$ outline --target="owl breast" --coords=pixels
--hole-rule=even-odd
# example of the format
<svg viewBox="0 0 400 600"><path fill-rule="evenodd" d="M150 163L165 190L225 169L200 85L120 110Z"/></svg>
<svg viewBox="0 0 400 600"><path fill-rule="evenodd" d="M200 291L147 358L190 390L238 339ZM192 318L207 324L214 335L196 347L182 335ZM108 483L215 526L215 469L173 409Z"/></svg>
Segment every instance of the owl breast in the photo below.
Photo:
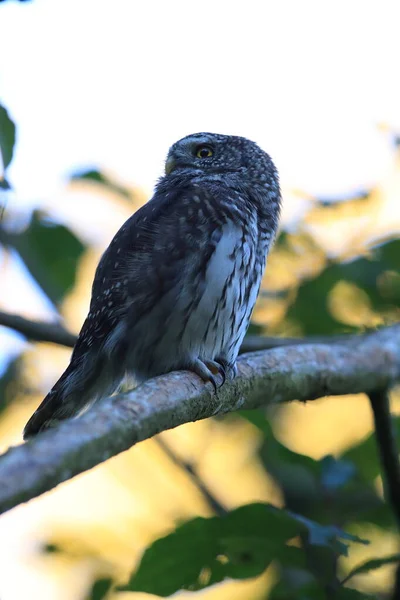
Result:
<svg viewBox="0 0 400 600"><path fill-rule="evenodd" d="M247 328L257 296L264 267L266 251L259 248L256 228L249 226L243 228L233 223L228 223L221 229L213 251L204 265L200 257L204 255L199 247L199 254L188 256L177 285L149 316L147 324L142 320L139 330L133 334L141 338L141 353L137 354L137 345L133 344L130 358L131 370L140 379L177 369L190 364L194 359L211 360L221 358L230 363L234 363ZM157 339L153 338L156 330Z"/></svg>
<svg viewBox="0 0 400 600"><path fill-rule="evenodd" d="M182 335L182 348L190 353L197 354L203 359L221 357L225 358L230 362L235 358L248 325L249 318L256 299L262 272L261 268L256 269L256 239L249 230L245 233L242 229L232 224L224 226L220 240L205 270L204 283L199 290L198 301L191 312ZM182 306L187 303L182 297Z"/></svg>

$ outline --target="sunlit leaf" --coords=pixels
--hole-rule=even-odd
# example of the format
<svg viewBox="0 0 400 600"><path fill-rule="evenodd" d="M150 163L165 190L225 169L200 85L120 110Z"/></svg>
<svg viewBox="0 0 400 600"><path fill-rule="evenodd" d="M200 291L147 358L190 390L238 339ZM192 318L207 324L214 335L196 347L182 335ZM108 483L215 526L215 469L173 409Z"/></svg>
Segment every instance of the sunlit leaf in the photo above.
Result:
<svg viewBox="0 0 400 600"><path fill-rule="evenodd" d="M395 311L400 303L400 281L398 274L400 267L400 239L395 239L374 247L369 257L362 257L343 263L332 263L316 278L302 282L299 288L295 299L287 314L287 319L297 325L305 335L332 334L343 332L356 332L359 328L350 321L346 322L340 320L332 312L329 305L329 295L340 282L348 282L366 294L370 304L370 309L384 315L388 311ZM346 301L346 310L351 309Z"/></svg>

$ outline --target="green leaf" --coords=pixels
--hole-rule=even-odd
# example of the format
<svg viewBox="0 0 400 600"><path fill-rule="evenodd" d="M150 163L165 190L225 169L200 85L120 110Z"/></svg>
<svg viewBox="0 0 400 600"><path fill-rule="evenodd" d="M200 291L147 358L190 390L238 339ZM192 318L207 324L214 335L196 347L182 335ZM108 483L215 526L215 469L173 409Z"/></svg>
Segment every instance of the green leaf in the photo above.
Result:
<svg viewBox="0 0 400 600"><path fill-rule="evenodd" d="M378 494L372 482L361 475L358 459L367 470L372 463L379 473L379 467L374 440L368 453L365 456L362 450L354 454L345 453L338 459L327 457L317 461L308 456L296 453L290 450L276 439L265 411L260 410L241 411L240 415L257 427L264 436L264 441L259 451L260 457L268 472L275 480L282 490L287 508L321 523L337 523L344 527L347 523L360 522L374 523L381 527L390 528L394 525L393 515L389 507Z"/></svg>
<svg viewBox="0 0 400 600"><path fill-rule="evenodd" d="M335 597L334 595L335 600L376 600L377 597L366 594L355 589L344 587L342 587L335 591Z"/></svg>
<svg viewBox="0 0 400 600"><path fill-rule="evenodd" d="M381 472L379 453L374 433L371 433L360 442L343 453L341 458L344 460L353 462L356 466L359 474L364 481L372 483ZM398 438L400 437L400 417L393 415L392 418L392 423Z"/></svg>
<svg viewBox="0 0 400 600"><path fill-rule="evenodd" d="M17 250L31 274L50 299L57 304L62 300L67 292L74 286L76 275L77 264L83 252L85 247L82 243L68 228L63 225L52 222L39 212L35 210L28 228L20 234L7 234L6 241Z"/></svg>
<svg viewBox="0 0 400 600"><path fill-rule="evenodd" d="M13 156L13 152L15 141L15 133L16 129L14 123L9 116L7 110L0 104L0 151L2 158L3 165L4 171L8 167L11 161Z"/></svg>
<svg viewBox="0 0 400 600"><path fill-rule="evenodd" d="M271 591L268 597L268 600L326 600L326 594L321 585L317 582L306 572L293 572L290 581L285 578L278 582ZM304 583L303 579L310 579Z"/></svg>
<svg viewBox="0 0 400 600"><path fill-rule="evenodd" d="M94 582L92 587L87 597L87 600L103 600L107 595L111 588L113 584L113 580L110 578L100 578Z"/></svg>
<svg viewBox="0 0 400 600"><path fill-rule="evenodd" d="M42 552L46 554L55 554L62 553L62 549L56 544L50 543L45 543L41 549Z"/></svg>
<svg viewBox="0 0 400 600"><path fill-rule="evenodd" d="M7 191L11 189L11 187L8 181L3 177L3 179L0 179L0 190ZM1 212L0 214L0 222L1 220Z"/></svg>
<svg viewBox="0 0 400 600"><path fill-rule="evenodd" d="M93 182L104 186L109 189L113 192L118 194L122 196L132 202L132 192L127 188L121 185L117 182L104 174L100 171L96 169L87 170L75 173L71 176L71 180L74 181L84 180Z"/></svg>
<svg viewBox="0 0 400 600"><path fill-rule="evenodd" d="M369 571L374 570L386 565L396 563L400 563L400 554L396 554L374 559L367 560L351 570L345 578L342 583L349 581L353 576L369 572Z"/></svg>
<svg viewBox="0 0 400 600"><path fill-rule="evenodd" d="M218 582L227 577L235 579L254 577L262 573L273 560L301 564L298 550L289 549L287 542L298 535L307 533L311 544L325 545L335 549L338 553L347 553L347 547L336 539L336 536L353 541L364 541L333 526L323 526L288 511L265 504L251 504L239 508L223 517L214 517L209 519L197 518L177 528L174 532L155 542L145 551L138 569L131 577L128 583L120 589L127 591L141 591L166 596L170 595L181 589L197 590Z"/></svg>
<svg viewBox="0 0 400 600"><path fill-rule="evenodd" d="M0 378L0 413L6 408L12 400L15 394L14 383L19 380L21 369L21 358L19 354L16 358L10 360Z"/></svg>
<svg viewBox="0 0 400 600"><path fill-rule="evenodd" d="M365 292L368 296L372 307L376 312L384 314L388 311L394 311L400 303L400 276L398 272L400 268L400 239L395 239L381 244L372 249L370 256L357 258L351 261L340 263L328 263L326 269L315 278L303 281L299 286L296 298L286 314L289 322L295 323L305 335L324 335L344 332L357 332L358 328L348 323L339 322L332 313L329 307L329 295L339 281L350 282Z"/></svg>

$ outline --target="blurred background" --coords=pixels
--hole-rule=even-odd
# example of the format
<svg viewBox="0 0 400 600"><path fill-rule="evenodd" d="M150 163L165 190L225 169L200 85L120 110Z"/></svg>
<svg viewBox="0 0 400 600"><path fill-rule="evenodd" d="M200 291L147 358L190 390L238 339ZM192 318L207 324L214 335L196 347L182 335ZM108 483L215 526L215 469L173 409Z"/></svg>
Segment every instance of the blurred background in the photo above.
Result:
<svg viewBox="0 0 400 600"><path fill-rule="evenodd" d="M398 80L398 3L363 1L323 3L318 0L213 1L44 0L20 2L0 1L0 102L4 108L0 121L0 138L16 124L15 150L9 165L4 155L0 195L0 309L34 319L61 322L77 333L87 312L94 270L101 254L122 222L150 197L170 144L189 133L204 131L242 135L254 140L273 157L281 176L284 205L280 234L268 266L249 333L282 336L299 336L356 333L400 320L400 88ZM371 542L368 546L352 544L348 556L337 560L337 572L342 579L356 563L398 551L392 515L384 504L368 401L360 395L227 416L184 426L143 443L57 489L0 517L0 599L83 600L106 598L144 599L158 596L109 590L111 582L125 583L147 547L178 524L198 516L213 516L215 507L199 484L200 480L226 510L254 502L271 502L323 522L333 522ZM0 451L21 442L23 425L69 361L70 349L50 344L29 342L11 330L0 326ZM204 573L197 583L198 598L217 599L298 598L306 575L311 598L317 598L317 578L305 569L303 579L277 560L255 577L229 578L209 588ZM384 599L392 582L392 566L354 577L348 585ZM189 590L178 595L183 599L194 596ZM397 411L398 400L393 393L393 410Z"/></svg>

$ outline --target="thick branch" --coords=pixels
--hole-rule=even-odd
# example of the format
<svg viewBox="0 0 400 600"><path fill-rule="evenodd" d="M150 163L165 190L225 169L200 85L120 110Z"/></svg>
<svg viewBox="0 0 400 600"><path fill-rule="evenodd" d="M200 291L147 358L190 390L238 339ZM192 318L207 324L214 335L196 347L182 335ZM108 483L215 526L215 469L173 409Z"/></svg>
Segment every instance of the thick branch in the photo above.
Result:
<svg viewBox="0 0 400 600"><path fill-rule="evenodd" d="M144 440L160 432L188 422L240 409L250 409L297 399L304 401L327 395L339 395L364 392L368 394L378 390L387 388L400 379L400 324L359 338L346 344L292 346L244 355L238 360L238 377L232 382L227 382L216 395L193 374L186 372L175 372L149 381L132 391L112 397L98 403L82 417L65 422L55 429L45 432L23 445L11 449L0 457L0 513L39 495L61 483Z"/></svg>

